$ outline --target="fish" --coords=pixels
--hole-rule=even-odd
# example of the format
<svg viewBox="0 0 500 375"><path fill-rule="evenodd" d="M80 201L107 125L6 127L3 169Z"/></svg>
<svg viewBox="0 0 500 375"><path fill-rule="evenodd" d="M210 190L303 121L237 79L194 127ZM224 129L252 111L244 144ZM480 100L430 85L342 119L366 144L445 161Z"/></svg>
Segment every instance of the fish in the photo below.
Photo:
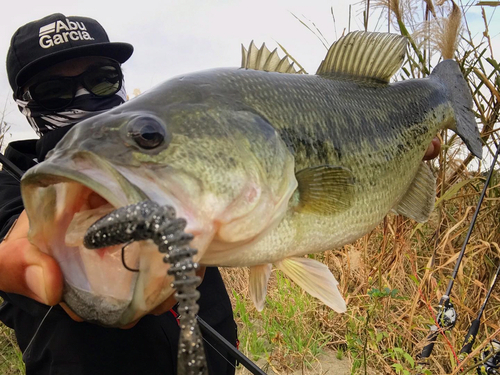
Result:
<svg viewBox="0 0 500 375"><path fill-rule="evenodd" d="M390 33L351 32L333 44L315 74L298 74L268 50L252 48L245 52L241 68L218 68L178 76L107 112L83 121L70 130L43 162L29 170L21 181L22 196L30 223L29 239L38 247L58 260L65 279L64 301L82 318L108 326L120 326L139 319L173 293L168 267L152 241L136 241L125 248L126 264L140 272L129 272L122 266L120 245L90 251L83 244L83 235L94 222L118 208L148 200L171 207L186 221L185 231L194 237L189 246L198 250L194 260L205 266L250 267L249 295L259 312L264 308L268 281L274 265L310 294L338 312L345 312L347 307L338 287L338 282L327 266L305 255L336 249L358 239L376 227L388 213L394 212L419 222L426 221L434 208L435 181L431 171L422 159L432 139L440 129L451 129L459 135L473 155L481 157L482 145L472 109L471 93L456 61L443 59L427 78L390 82L404 62L408 42L405 37Z"/></svg>

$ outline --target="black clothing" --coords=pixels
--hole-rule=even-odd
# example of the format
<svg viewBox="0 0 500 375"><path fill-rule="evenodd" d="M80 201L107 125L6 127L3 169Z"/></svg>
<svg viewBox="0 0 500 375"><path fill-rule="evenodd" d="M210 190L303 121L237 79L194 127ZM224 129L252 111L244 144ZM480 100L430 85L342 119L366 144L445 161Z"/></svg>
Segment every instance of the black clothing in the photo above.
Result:
<svg viewBox="0 0 500 375"><path fill-rule="evenodd" d="M0 307L0 320L15 330L16 336L26 364L27 375L35 374L66 375L132 375L141 374L154 375L175 374L179 333L179 327L173 312L168 312L159 316L145 316L132 329L105 328L94 324L74 322L59 306L55 306L40 325L49 308L24 296L0 292L0 296L5 300ZM207 268L204 279L199 288L201 295L199 302L200 308L200 316L234 345L236 344L236 325L233 319L230 302L219 272L217 268ZM33 158L42 161L47 154L71 127L51 131L39 140L12 142L6 150L6 157L21 169L26 170L36 164ZM15 179L4 171L0 171L0 242L23 209L19 183ZM210 344L204 343L210 374L224 375L234 374L234 361L223 348L209 340ZM25 353L26 348L34 336L33 341ZM39 327L39 331L35 337L35 332Z"/></svg>

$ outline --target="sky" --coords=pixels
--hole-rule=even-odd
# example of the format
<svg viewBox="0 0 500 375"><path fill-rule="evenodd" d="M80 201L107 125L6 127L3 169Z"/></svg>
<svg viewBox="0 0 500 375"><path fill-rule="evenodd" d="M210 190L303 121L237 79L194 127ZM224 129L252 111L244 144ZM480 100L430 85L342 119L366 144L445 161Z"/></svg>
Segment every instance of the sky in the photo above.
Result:
<svg viewBox="0 0 500 375"><path fill-rule="evenodd" d="M317 27L330 44L349 26L349 4L352 4L350 30L362 30L362 3L352 1L330 0L143 0L119 8L118 2L89 0L82 1L36 0L26 0L20 3L14 1L4 4L2 21L0 25L0 55L5 60L11 37L20 25L59 11L64 14L90 17L99 21L107 31L111 41L132 43L135 49L134 54L123 66L127 91L132 98L135 88L143 92L168 79L181 74L217 67L239 66L241 59L241 44L247 46L253 39L258 46L265 41L272 51L280 43L310 73L314 73L327 52L321 41L295 17L298 17L312 28ZM4 67L0 71L0 103L3 107L3 120L11 126L6 141L37 137L12 101L12 93ZM496 12L490 33L494 38L498 61L500 52L500 12ZM473 7L468 17L470 24L479 34L482 29L480 7ZM492 14L493 8L486 8L487 16ZM376 22L372 22L371 30L376 29Z"/></svg>

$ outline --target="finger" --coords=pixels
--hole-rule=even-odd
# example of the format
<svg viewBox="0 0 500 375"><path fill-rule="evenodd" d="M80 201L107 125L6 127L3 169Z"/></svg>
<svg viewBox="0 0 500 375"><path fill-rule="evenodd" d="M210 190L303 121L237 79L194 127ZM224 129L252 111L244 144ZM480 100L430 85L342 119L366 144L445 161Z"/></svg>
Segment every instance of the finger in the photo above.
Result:
<svg viewBox="0 0 500 375"><path fill-rule="evenodd" d="M59 267L55 259L44 253L30 243L27 238L27 233L29 225L25 214L23 213L6 238L0 245L0 290L10 293L20 294L36 300L42 303L50 305L55 305L61 300L63 284L63 278Z"/></svg>
<svg viewBox="0 0 500 375"><path fill-rule="evenodd" d="M438 156L440 152L441 147L441 143L438 137L434 137L425 154L423 159L426 160L430 160Z"/></svg>

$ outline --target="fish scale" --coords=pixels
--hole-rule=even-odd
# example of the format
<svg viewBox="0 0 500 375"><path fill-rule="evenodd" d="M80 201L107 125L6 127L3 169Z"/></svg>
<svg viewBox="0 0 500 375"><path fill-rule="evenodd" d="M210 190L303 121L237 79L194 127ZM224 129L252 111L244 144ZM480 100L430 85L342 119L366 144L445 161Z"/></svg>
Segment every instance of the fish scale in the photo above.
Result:
<svg viewBox="0 0 500 375"><path fill-rule="evenodd" d="M43 196L50 197L58 207L74 207L72 190L79 184L99 194L116 209L146 199L171 207L187 222L186 231L194 236L192 246L199 250L195 260L204 265L250 267L249 294L258 310L264 307L268 280L273 265L312 295L340 313L347 309L337 287L338 283L326 266L303 255L334 249L354 241L372 230L391 210L419 222L426 221L434 208L435 181L429 167L421 161L429 144L439 129L451 129L459 135L474 155L481 156L482 145L473 113L470 91L456 61L445 60L438 64L428 78L391 83L391 78L404 62L407 40L400 35L377 33L353 32L333 44L315 75L285 73L293 70L273 54L249 49L241 68L219 68L172 78L124 105L85 121L73 128L57 146L47 160L29 171L23 178L22 191L31 227L31 238L50 253L63 243L53 228L65 228L68 215L60 219L52 204L40 207ZM88 268L70 271L79 273L74 288L87 292L81 300L101 312L105 324L121 325L138 318L158 305L171 291L160 276L162 271L153 253L147 250L135 253L141 272L130 284L110 287L108 307L102 305L103 296L92 292L92 283L85 278L96 267L85 246L64 249L76 259L70 263L65 257L62 268L87 258ZM125 290L130 292L127 299L116 301L111 294L126 295ZM160 139L152 147L148 139ZM95 133L103 134L98 140L92 137ZM87 311L79 306L79 313L84 315Z"/></svg>

